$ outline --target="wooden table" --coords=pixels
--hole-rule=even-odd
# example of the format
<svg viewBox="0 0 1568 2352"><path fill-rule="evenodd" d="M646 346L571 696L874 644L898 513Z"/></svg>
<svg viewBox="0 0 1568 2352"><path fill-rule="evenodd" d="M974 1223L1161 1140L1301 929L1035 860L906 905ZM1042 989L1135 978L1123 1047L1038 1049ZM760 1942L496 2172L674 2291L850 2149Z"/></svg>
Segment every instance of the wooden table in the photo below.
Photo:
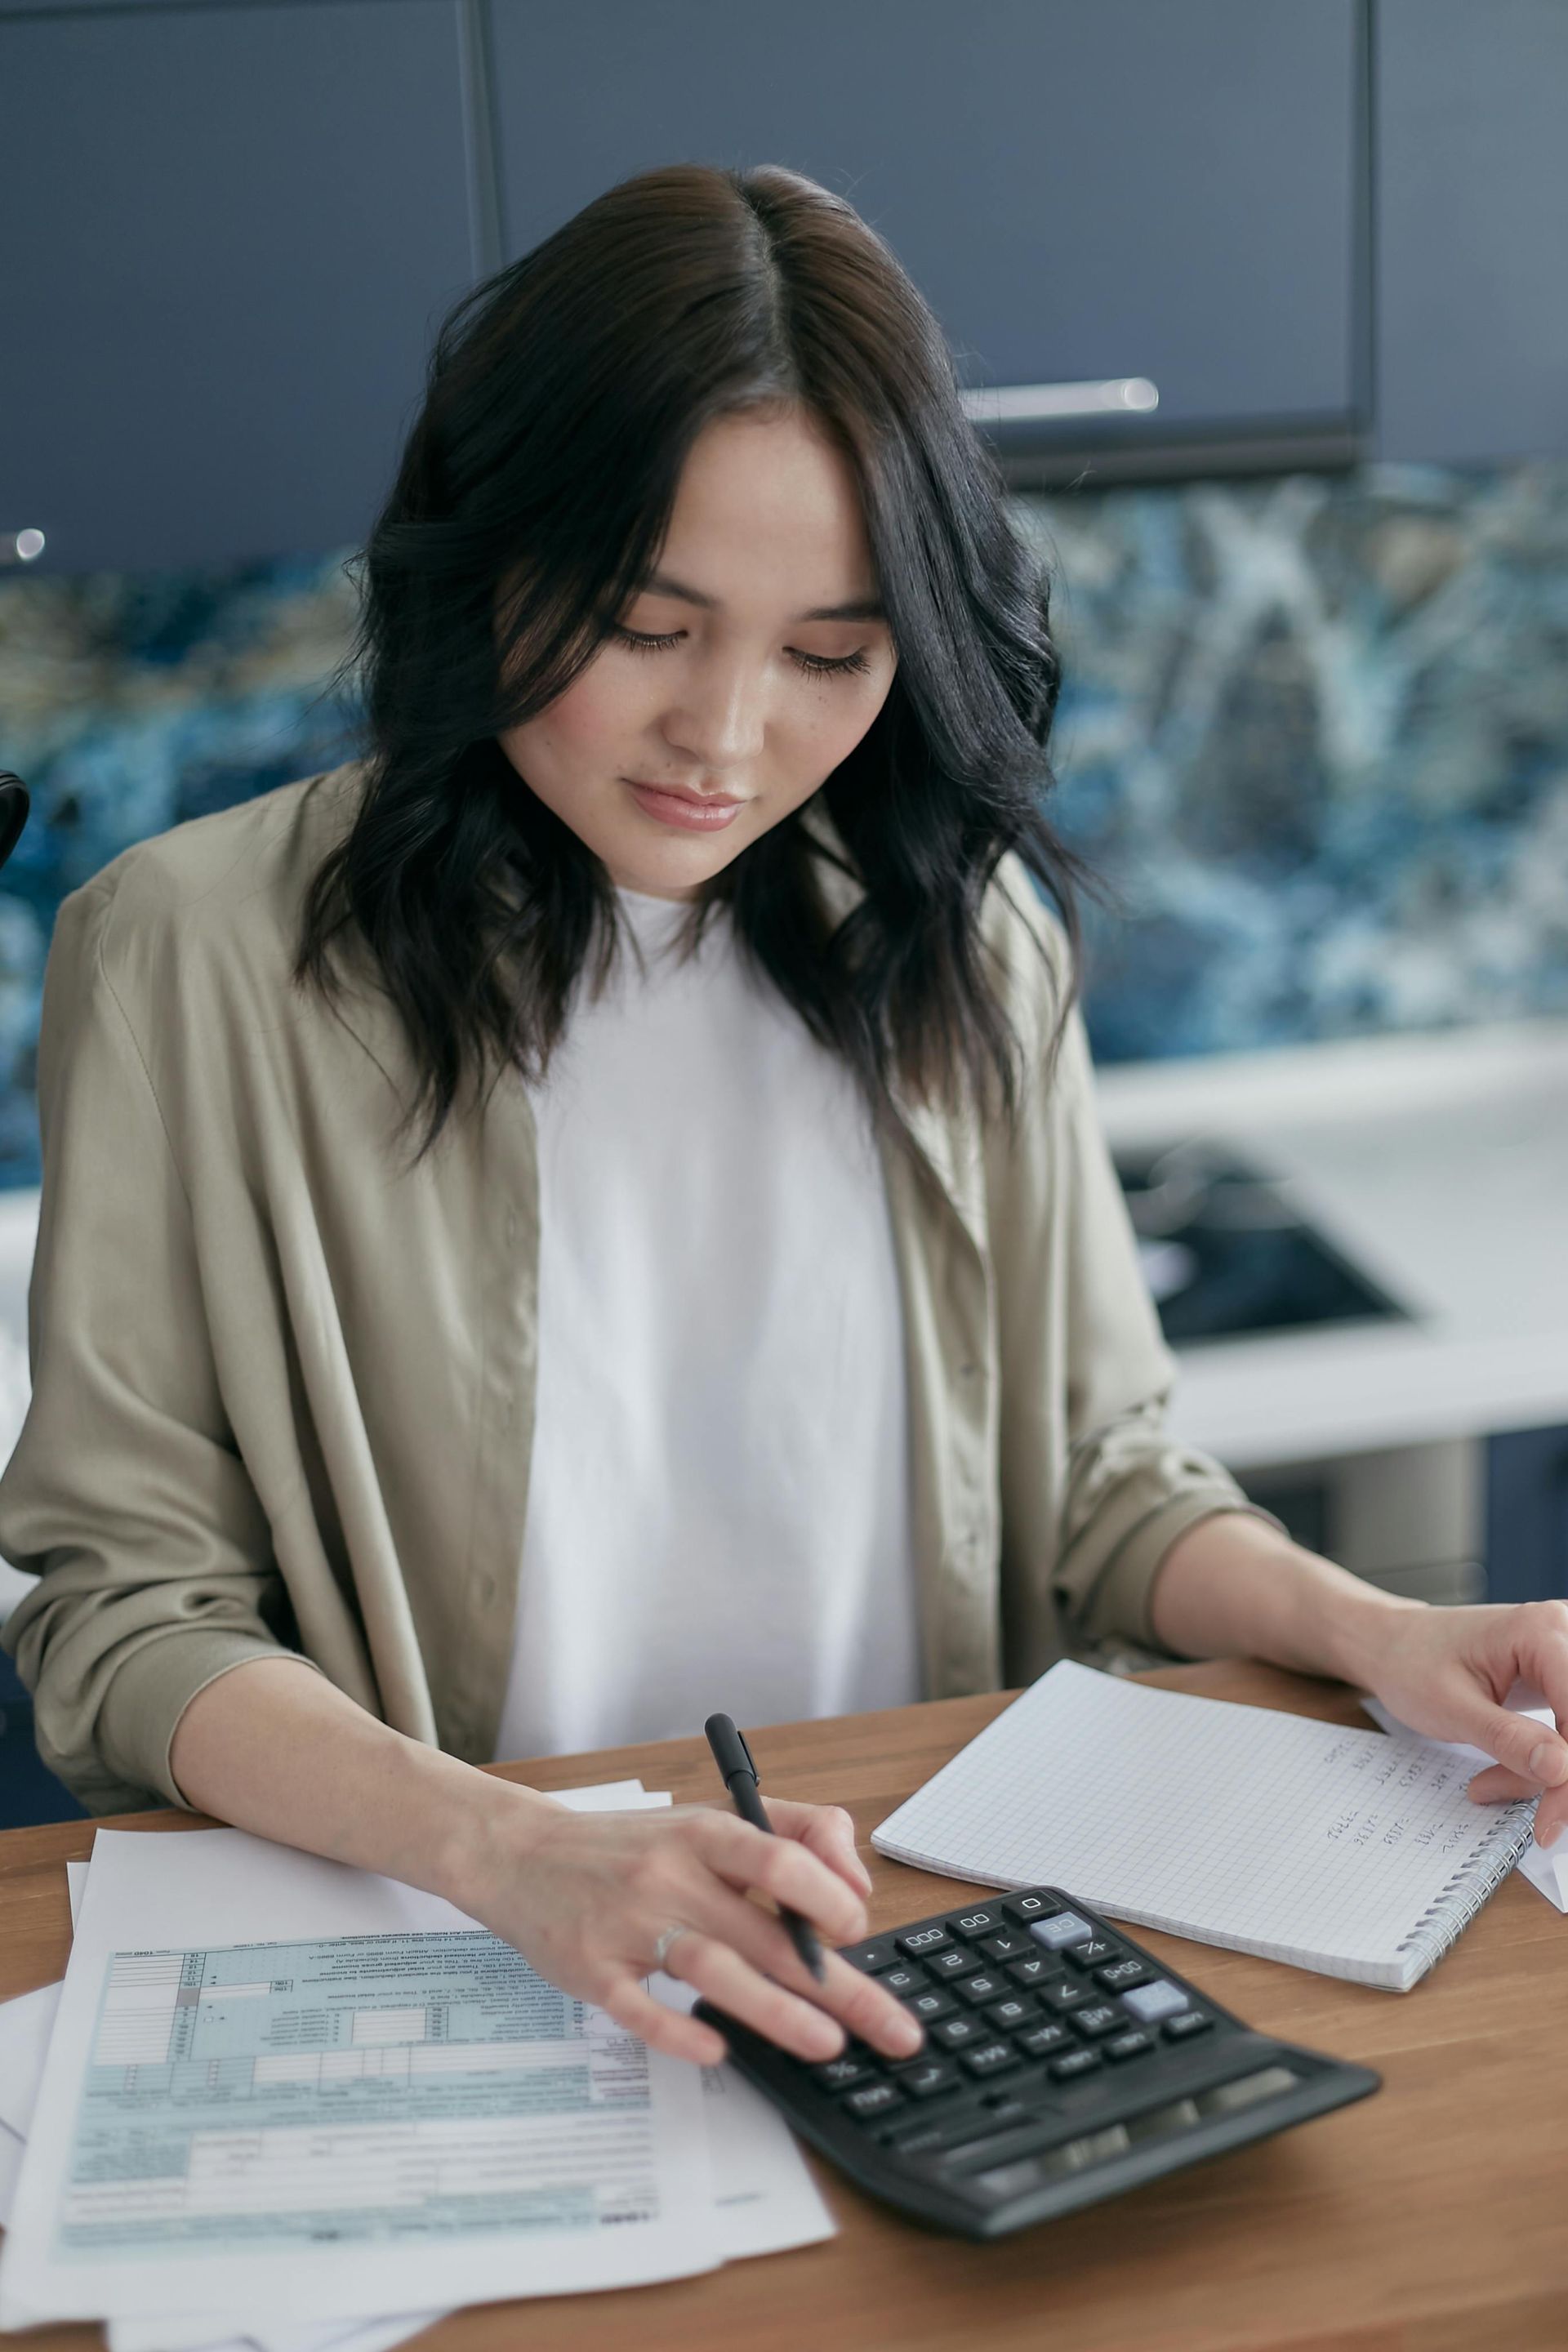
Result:
<svg viewBox="0 0 1568 2352"><path fill-rule="evenodd" d="M611 2352L905 2352L973 2347L975 2352L1222 2352L1252 2346L1335 2352L1563 2352L1568 2334L1568 1925L1525 1882L1512 1877L1428 1978L1405 1996L1371 1990L1141 1929L1139 1936L1258 2027L1375 2066L1385 2087L1370 2100L1057 2223L984 2246L928 2233L870 2201L808 2154L840 2226L833 2242L647 2288L466 2309L416 2340L419 2352L485 2352L573 2345ZM875 1881L872 1929L954 1905L967 1889L875 1856L869 1830L1007 1703L990 1696L779 1728L752 1738L765 1790L849 1808ZM91 1823L0 1834L0 1998L58 1978L70 1938L63 1861L89 1854ZM686 1739L503 1769L544 1789L636 1774L683 1801L713 1799L713 1771L704 1741ZM1148 1678L1170 1686L1364 1724L1348 1691L1247 1663L1168 1668ZM100 2331L75 2324L0 2338L41 2352L88 2352ZM165 1812L116 1821L165 1833L203 1825Z"/></svg>

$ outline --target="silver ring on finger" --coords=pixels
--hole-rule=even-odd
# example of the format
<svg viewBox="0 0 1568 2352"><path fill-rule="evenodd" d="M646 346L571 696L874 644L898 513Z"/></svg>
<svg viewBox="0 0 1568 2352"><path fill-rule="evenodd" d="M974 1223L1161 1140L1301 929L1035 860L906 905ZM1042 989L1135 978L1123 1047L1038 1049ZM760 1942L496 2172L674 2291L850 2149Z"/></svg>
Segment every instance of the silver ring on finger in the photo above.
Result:
<svg viewBox="0 0 1568 2352"><path fill-rule="evenodd" d="M693 1931L682 1924L675 1924L663 1929L656 1941L654 1952L654 1967L660 1969L664 1968L668 1948L678 1937Z"/></svg>

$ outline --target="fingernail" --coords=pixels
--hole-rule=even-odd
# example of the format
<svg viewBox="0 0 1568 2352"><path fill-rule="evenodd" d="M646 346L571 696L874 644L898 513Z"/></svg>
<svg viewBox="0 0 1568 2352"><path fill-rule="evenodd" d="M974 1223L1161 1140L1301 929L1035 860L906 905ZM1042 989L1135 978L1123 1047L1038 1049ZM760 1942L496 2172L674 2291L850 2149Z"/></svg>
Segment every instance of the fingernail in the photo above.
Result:
<svg viewBox="0 0 1568 2352"><path fill-rule="evenodd" d="M923 2030L916 2020L906 2017L897 2022L891 2036L895 2047L912 2053L920 2049L924 2042Z"/></svg>
<svg viewBox="0 0 1568 2352"><path fill-rule="evenodd" d="M1533 1829L1533 1835L1538 1846L1544 1848L1555 1843L1562 1833L1564 1824L1560 1822L1548 1824L1543 1828L1538 1815Z"/></svg>
<svg viewBox="0 0 1568 2352"><path fill-rule="evenodd" d="M1560 1786L1568 1776L1568 1755L1560 1740L1542 1741L1532 1751L1529 1768L1531 1775L1548 1786Z"/></svg>

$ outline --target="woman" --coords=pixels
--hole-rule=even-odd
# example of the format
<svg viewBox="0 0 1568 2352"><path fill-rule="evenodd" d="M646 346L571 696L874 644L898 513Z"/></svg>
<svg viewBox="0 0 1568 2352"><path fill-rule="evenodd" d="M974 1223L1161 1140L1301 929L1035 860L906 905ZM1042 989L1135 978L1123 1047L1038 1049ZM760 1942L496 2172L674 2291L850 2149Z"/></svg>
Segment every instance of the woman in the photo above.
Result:
<svg viewBox="0 0 1568 2352"><path fill-rule="evenodd" d="M474 1769L481 1761L691 1730L716 1706L752 1723L998 1686L1116 1634L1185 1655L1243 1652L1364 1685L1422 1730L1476 1741L1500 1759L1478 1796L1545 1789L1543 1828L1568 1814L1568 1746L1499 1706L1518 1673L1568 1708L1563 1606L1437 1611L1391 1600L1305 1551L1162 1423L1171 1376L1095 1118L1073 982L1072 869L1039 810L1058 671L1045 603L930 314L881 243L841 200L788 173L678 167L626 182L457 309L365 564L368 758L135 845L63 904L48 962L38 1061L45 1181L31 1303L34 1399L0 1492L0 1550L41 1579L8 1626L48 1762L100 1811L156 1797L442 1893L661 2050L711 2063L721 2040L642 1990L656 1962L805 2058L834 2054L847 2027L895 2053L921 2038L894 2000L835 1957L816 1987L754 1890L800 1909L835 1943L863 1934L868 1880L837 1808L773 1801L774 1839L713 1808L583 1816ZM411 1160L394 1148L430 1111Z"/></svg>

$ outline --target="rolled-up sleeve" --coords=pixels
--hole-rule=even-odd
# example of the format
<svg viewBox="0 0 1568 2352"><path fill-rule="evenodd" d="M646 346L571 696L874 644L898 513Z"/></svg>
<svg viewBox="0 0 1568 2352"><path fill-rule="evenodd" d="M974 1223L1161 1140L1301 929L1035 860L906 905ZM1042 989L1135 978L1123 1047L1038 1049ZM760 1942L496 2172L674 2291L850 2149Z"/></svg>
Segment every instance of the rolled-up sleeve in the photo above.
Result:
<svg viewBox="0 0 1568 2352"><path fill-rule="evenodd" d="M226 1418L210 1341L186 1192L133 1027L105 969L102 949L113 886L100 877L62 902L46 968L37 1067L43 1169L39 1226L27 1302L31 1395L25 1424L0 1484L0 1555L39 1580L10 1614L2 1637L33 1697L39 1756L92 1812L184 1801L169 1768L169 1748L184 1706L205 1685L242 1662L299 1654L266 1517Z"/></svg>

